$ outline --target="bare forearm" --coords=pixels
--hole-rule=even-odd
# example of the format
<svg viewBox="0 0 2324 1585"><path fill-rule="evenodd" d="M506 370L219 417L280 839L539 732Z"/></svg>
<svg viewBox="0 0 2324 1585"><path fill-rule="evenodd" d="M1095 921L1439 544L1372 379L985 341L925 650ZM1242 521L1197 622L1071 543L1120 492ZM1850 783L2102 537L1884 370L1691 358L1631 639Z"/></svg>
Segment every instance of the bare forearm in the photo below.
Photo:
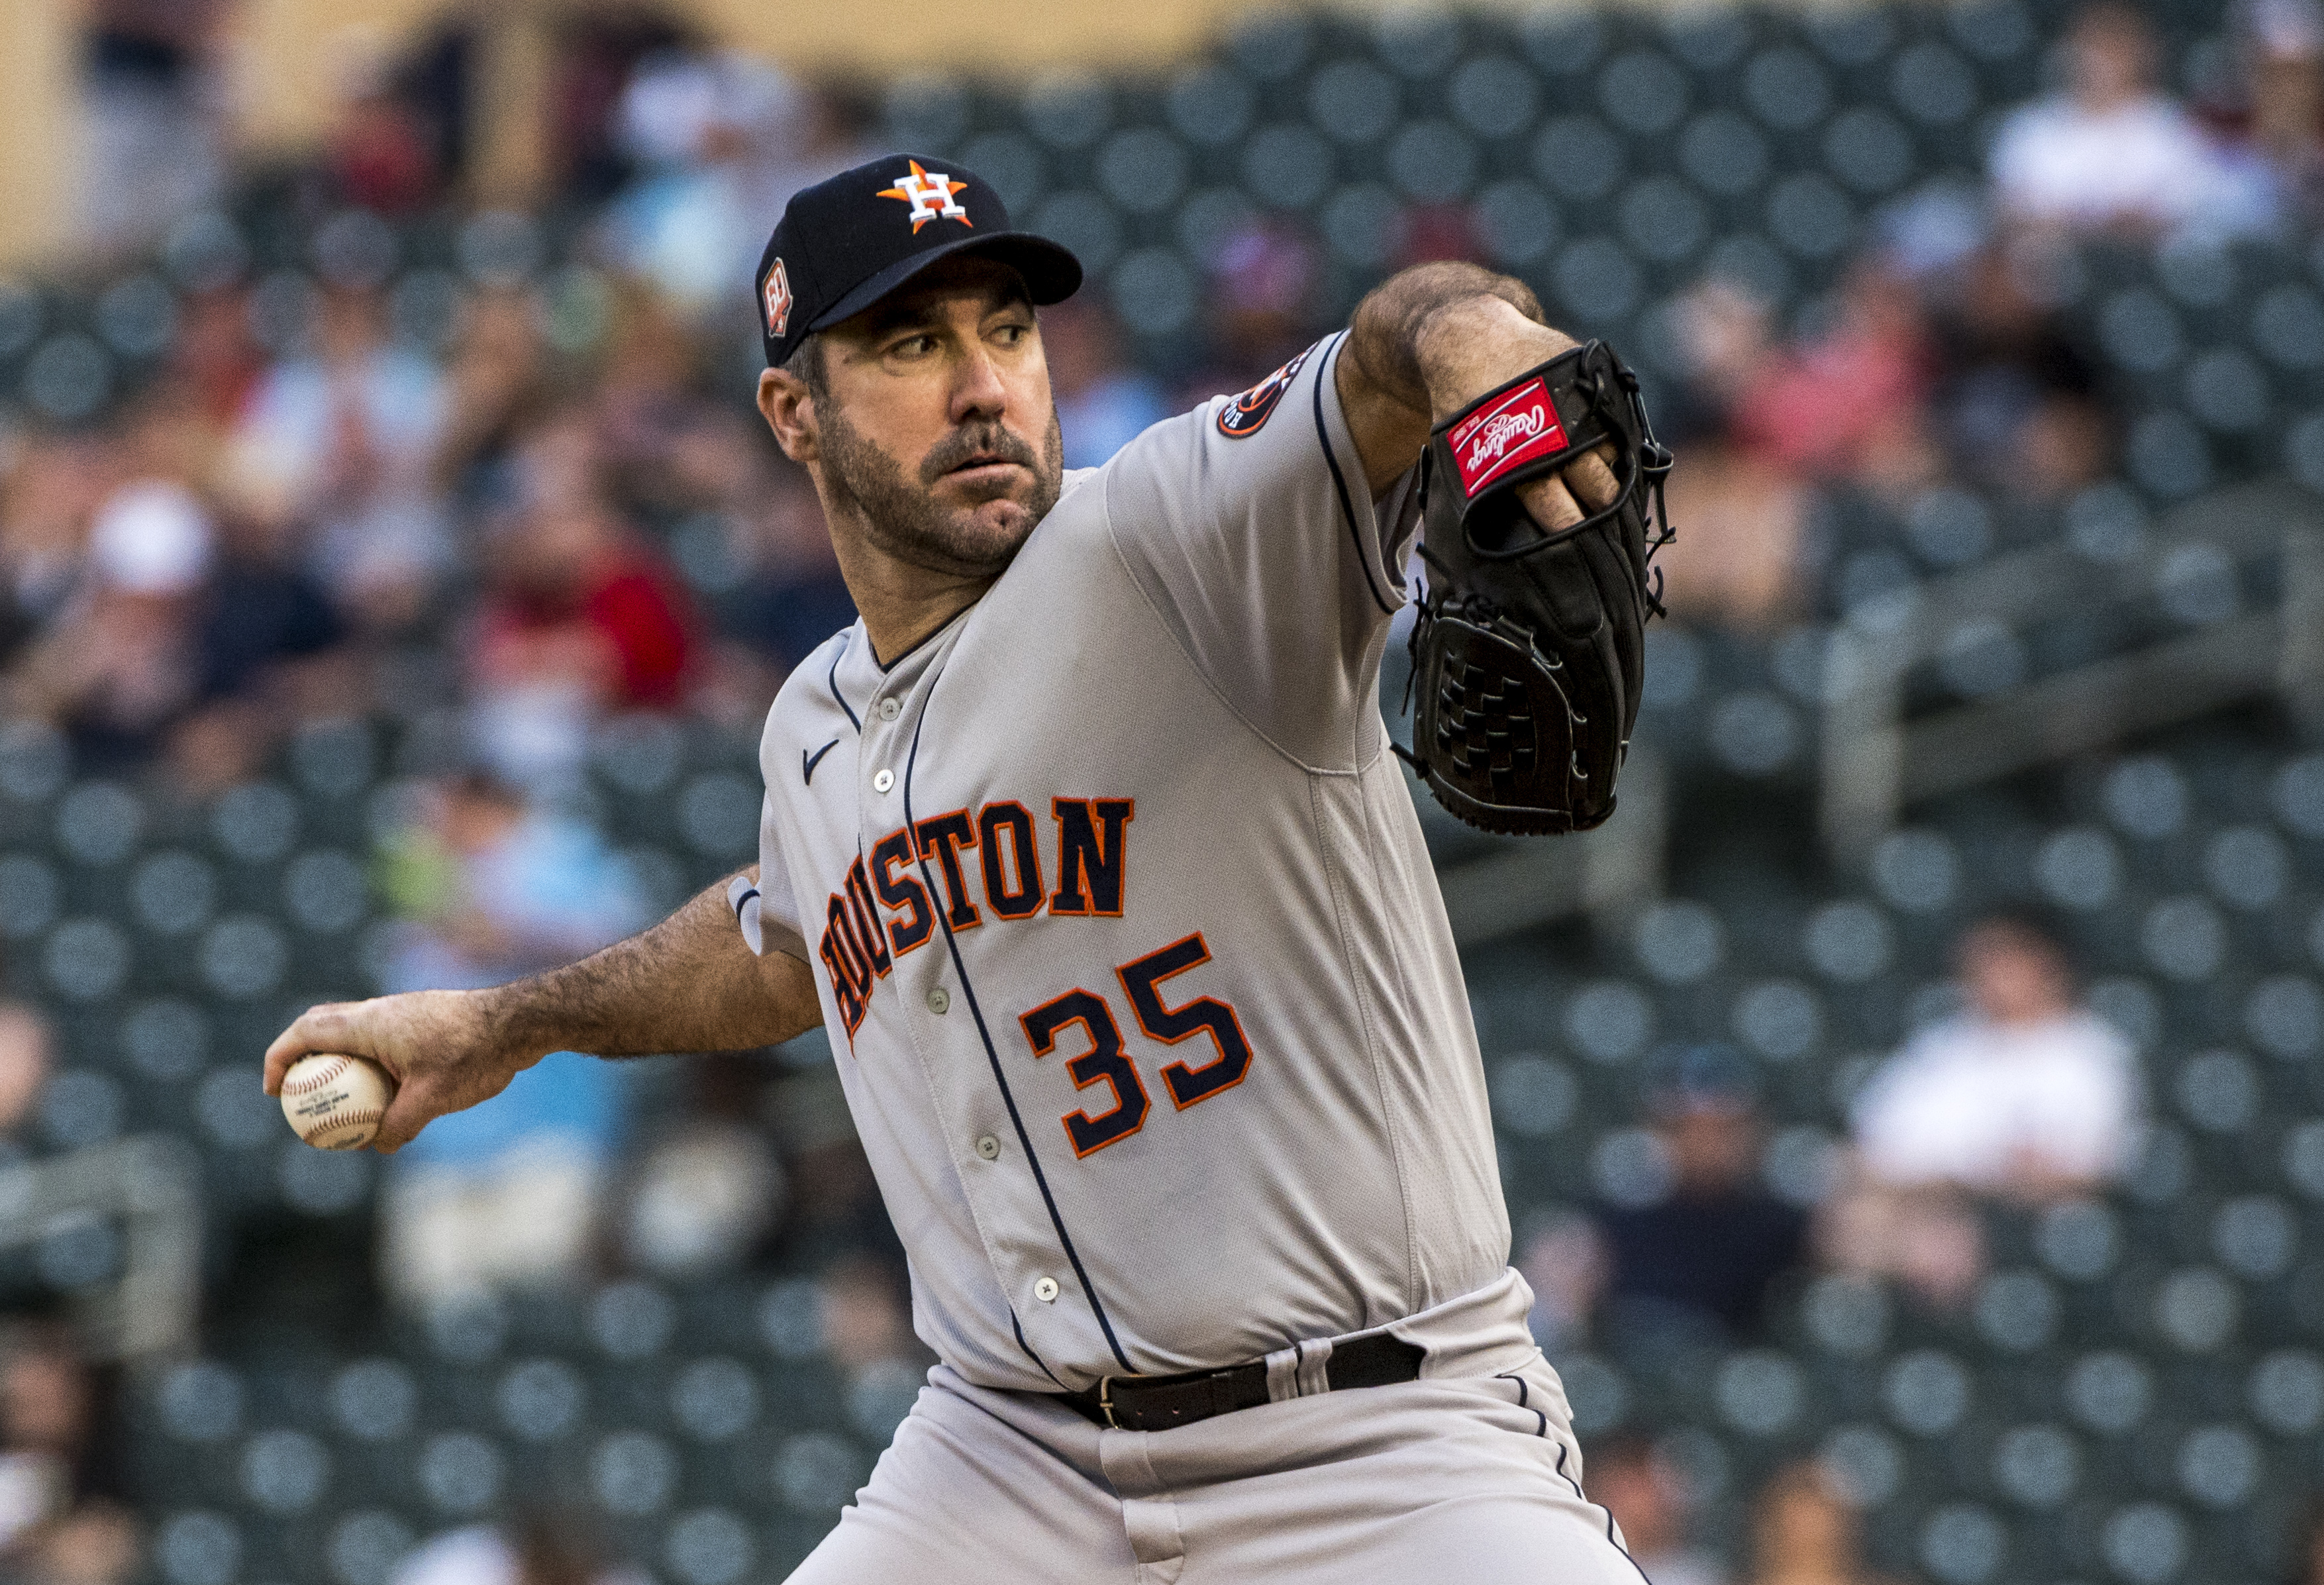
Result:
<svg viewBox="0 0 2324 1585"><path fill-rule="evenodd" d="M578 1050L608 1056L748 1048L789 1039L820 1020L811 978L804 963L778 953L762 957L750 952L725 902L723 881L697 895L659 925L571 964L481 993L484 1014L505 1047L532 1057L555 1050Z"/></svg>

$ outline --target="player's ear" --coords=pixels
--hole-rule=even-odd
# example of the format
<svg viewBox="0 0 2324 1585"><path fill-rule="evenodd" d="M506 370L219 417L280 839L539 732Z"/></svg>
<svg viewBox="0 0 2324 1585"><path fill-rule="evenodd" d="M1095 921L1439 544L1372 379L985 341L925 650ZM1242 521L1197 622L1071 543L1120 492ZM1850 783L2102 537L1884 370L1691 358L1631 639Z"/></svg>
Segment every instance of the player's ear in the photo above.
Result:
<svg viewBox="0 0 2324 1585"><path fill-rule="evenodd" d="M757 405L783 452L791 461L804 464L815 459L818 453L818 437L813 393L806 381L783 368L770 368L761 373L757 392Z"/></svg>

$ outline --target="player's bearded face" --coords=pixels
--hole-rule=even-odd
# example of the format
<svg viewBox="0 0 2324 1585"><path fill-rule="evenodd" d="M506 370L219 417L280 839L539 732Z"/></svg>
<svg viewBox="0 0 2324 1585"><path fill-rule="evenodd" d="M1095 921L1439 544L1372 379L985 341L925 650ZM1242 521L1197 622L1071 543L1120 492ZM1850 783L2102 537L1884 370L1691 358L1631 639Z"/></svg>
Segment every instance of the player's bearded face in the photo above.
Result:
<svg viewBox="0 0 2324 1585"><path fill-rule="evenodd" d="M1059 496L1063 469L1061 432L1053 403L1038 448L997 419L974 418L950 429L909 467L851 423L835 403L823 419L820 451L829 488L857 511L873 547L910 565L942 574L976 577L997 576Z"/></svg>

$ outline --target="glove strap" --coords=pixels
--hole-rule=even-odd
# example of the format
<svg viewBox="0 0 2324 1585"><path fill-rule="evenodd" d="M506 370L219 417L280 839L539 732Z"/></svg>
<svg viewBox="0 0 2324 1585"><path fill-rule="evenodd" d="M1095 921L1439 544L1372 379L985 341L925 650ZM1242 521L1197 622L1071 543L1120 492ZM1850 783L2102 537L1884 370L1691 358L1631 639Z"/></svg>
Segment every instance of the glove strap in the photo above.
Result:
<svg viewBox="0 0 2324 1585"><path fill-rule="evenodd" d="M1564 468L1604 438L1616 444L1620 483L1612 502L1578 522L1553 532L1534 522L1538 537L1526 544L1499 550L1480 547L1468 529L1468 510L1462 511L1462 534L1468 552L1481 562L1514 561L1602 526L1621 512L1643 483L1653 495L1651 517L1662 521L1661 488L1673 462L1671 452L1655 439L1630 372L1603 342L1595 340L1569 350L1505 383L1434 429L1431 440L1443 439L1459 477L1450 482L1468 509L1489 495ZM1554 393L1569 386L1585 398L1587 417L1602 434L1579 429L1568 434ZM1636 445L1607 410L1610 401L1627 398L1641 435ZM1423 455L1423 506L1432 485L1435 448L1433 443ZM1609 393L1609 381L1621 389Z"/></svg>

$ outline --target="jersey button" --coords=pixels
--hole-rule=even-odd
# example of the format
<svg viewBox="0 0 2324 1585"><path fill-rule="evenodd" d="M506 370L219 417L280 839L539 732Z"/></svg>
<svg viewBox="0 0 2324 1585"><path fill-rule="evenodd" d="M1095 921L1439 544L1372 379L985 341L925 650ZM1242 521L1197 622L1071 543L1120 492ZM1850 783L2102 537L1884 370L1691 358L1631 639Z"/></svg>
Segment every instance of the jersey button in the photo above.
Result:
<svg viewBox="0 0 2324 1585"><path fill-rule="evenodd" d="M891 696L881 700L878 706L878 713L881 720L890 722L896 720L900 713L900 703L895 698Z"/></svg>
<svg viewBox="0 0 2324 1585"><path fill-rule="evenodd" d="M872 783L875 792L884 794L890 791L894 784L895 779L892 770L883 768L874 774Z"/></svg>
<svg viewBox="0 0 2324 1585"><path fill-rule="evenodd" d="M948 1012L949 1001L948 991L941 985L929 990L926 999L927 1005L932 1013L941 1016Z"/></svg>
<svg viewBox="0 0 2324 1585"><path fill-rule="evenodd" d="M1002 1147L995 1136L986 1135L979 1138L975 1142L976 1152L982 1158L988 1161L997 1159Z"/></svg>
<svg viewBox="0 0 2324 1585"><path fill-rule="evenodd" d="M1044 1276L1037 1280L1033 1289L1036 1297L1042 1303L1054 1303L1057 1297L1060 1290L1057 1283L1053 1277Z"/></svg>

